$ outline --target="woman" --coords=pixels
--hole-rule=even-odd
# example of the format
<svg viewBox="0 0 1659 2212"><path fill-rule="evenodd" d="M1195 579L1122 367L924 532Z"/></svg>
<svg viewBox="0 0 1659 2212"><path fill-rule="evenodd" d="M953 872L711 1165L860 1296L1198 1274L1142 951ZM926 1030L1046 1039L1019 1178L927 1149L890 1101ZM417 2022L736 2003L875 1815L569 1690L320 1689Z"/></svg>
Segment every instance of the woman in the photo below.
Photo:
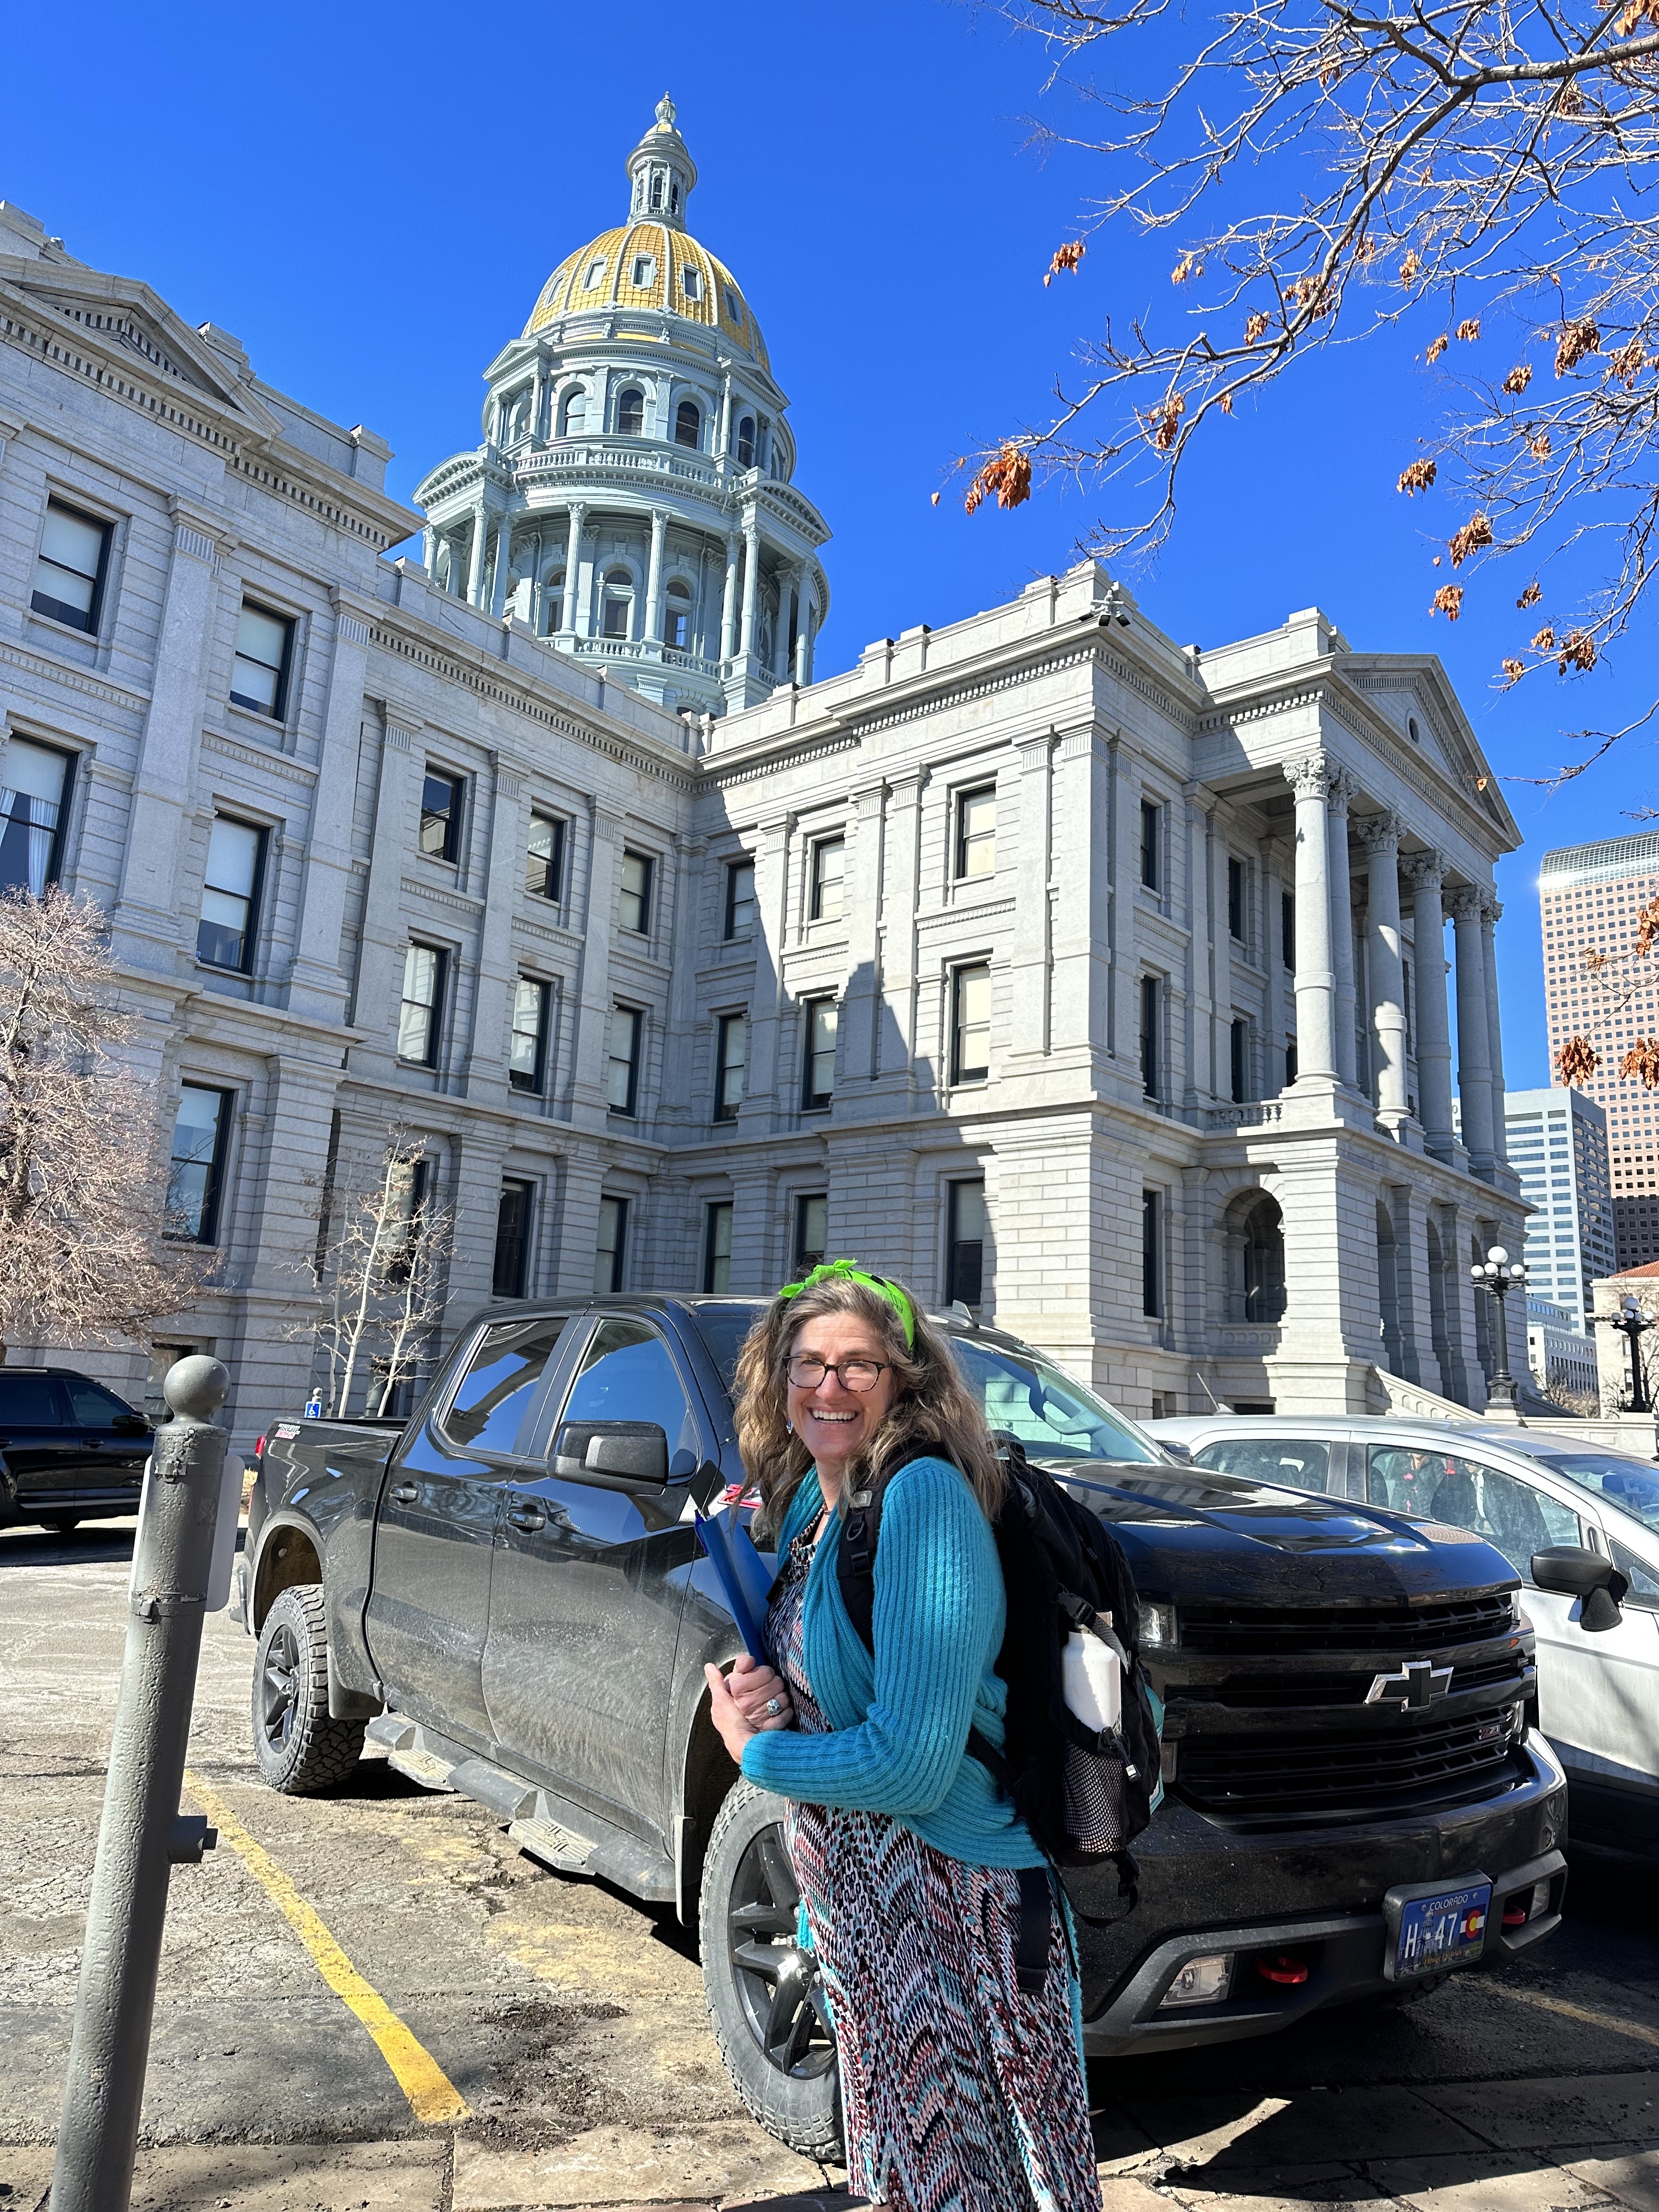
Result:
<svg viewBox="0 0 1659 2212"><path fill-rule="evenodd" d="M1004 1483L983 1420L944 1342L902 1289L840 1261L786 1288L748 1336L738 1367L739 1443L782 1562L767 1618L771 1668L741 1656L730 1677L708 1668L714 1725L747 1778L787 1800L785 1831L830 2002L839 2054L851 2191L907 2212L1097 2212L1101 2203L1085 2087L1071 1929L1060 1899L1051 1899L1047 1970L1040 1995L1022 1995L1016 1975L1020 1869L1042 1866L1042 1853L988 1772L965 1748L971 1727L1000 1748L1006 1689L994 1668L1005 1624L1003 1583L991 1526ZM873 1659L849 1620L835 1571L838 1516L851 1493L890 1468L874 1568Z"/></svg>

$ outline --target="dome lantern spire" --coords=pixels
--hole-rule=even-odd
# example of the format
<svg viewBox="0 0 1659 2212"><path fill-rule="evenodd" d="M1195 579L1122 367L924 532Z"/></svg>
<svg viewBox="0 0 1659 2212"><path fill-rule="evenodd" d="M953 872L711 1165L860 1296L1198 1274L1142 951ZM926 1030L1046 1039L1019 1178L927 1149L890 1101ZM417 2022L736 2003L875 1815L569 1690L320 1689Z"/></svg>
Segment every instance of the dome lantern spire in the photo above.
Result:
<svg viewBox="0 0 1659 2212"><path fill-rule="evenodd" d="M685 228L685 203L698 178L696 166L676 127L676 106L666 91L655 109L655 121L627 160L631 185L630 214L633 218L657 220L678 231Z"/></svg>

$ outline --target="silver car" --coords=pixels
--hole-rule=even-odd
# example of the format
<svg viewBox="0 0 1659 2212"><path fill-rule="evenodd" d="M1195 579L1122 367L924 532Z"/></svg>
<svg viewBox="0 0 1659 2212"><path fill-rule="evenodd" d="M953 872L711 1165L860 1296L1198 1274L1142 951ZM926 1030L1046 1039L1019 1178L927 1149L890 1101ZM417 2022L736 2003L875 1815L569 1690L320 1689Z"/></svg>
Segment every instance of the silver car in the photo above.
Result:
<svg viewBox="0 0 1659 2212"><path fill-rule="evenodd" d="M1659 1857L1659 1466L1592 1446L1566 1432L1394 1417L1212 1414L1152 1422L1148 1431L1204 1467L1256 1480L1333 1495L1479 1532L1508 1559L1526 1585L1523 1604L1537 1635L1540 1726L1568 1774L1573 1838ZM1615 1603L1617 1572L1629 1586Z"/></svg>

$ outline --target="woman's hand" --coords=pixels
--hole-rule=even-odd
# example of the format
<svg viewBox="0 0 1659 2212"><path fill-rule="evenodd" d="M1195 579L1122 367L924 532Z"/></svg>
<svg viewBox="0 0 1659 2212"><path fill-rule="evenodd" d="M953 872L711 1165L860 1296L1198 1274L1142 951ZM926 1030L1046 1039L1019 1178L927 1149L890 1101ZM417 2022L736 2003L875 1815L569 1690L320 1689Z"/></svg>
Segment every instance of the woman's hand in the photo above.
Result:
<svg viewBox="0 0 1659 2212"><path fill-rule="evenodd" d="M754 1734L792 1727L794 1716L786 1686L776 1672L744 1652L738 1656L728 1676L710 1662L704 1667L711 1697L711 1718L733 1761L740 1762L744 1746Z"/></svg>

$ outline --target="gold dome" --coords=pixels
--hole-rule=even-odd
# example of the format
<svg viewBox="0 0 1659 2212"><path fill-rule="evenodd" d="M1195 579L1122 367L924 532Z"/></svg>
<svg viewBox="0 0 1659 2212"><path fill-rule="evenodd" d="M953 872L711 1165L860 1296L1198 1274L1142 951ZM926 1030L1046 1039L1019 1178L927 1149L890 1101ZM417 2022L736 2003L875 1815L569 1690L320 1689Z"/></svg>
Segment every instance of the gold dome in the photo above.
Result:
<svg viewBox="0 0 1659 2212"><path fill-rule="evenodd" d="M533 337L563 314L609 307L664 311L718 331L728 343L745 351L763 368L770 368L765 342L737 283L724 264L682 229L655 220L638 220L602 234L584 248L567 257L546 283L524 332ZM633 281L641 258L649 261L651 282L640 286Z"/></svg>

